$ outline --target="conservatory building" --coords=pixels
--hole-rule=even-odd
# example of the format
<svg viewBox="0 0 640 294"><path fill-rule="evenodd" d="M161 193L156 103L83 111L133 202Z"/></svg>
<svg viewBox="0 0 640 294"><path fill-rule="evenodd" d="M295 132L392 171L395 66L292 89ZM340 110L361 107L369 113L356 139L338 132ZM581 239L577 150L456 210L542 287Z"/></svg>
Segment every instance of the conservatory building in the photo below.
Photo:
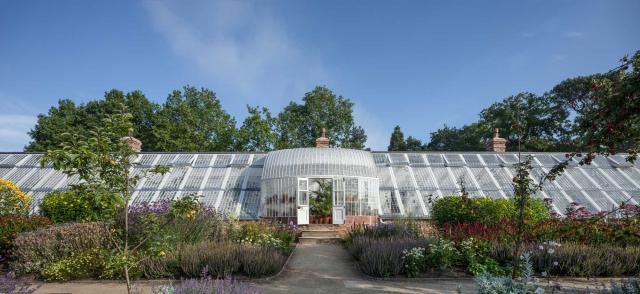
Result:
<svg viewBox="0 0 640 294"><path fill-rule="evenodd" d="M512 178L515 174L513 165L518 162L518 154L505 152L505 141L496 134L487 152L375 152L329 147L328 139L323 136L317 139L316 147L279 150L266 153L138 153L132 173L137 174L156 165L165 165L171 168L169 173L144 178L133 191L132 204L177 199L186 195L198 195L202 204L228 215L234 215L242 219L275 218L305 224L327 216L333 224L354 223L374 223L380 218L406 217L429 218L431 201L442 196L459 195L462 188L472 197L508 198L513 196ZM569 205L580 205L593 212L610 210L624 202L640 204L640 163L631 164L625 161L624 156L616 155L607 157L596 157L591 165L581 166L572 161L565 173L554 181L543 184L545 188L534 197L551 199L552 209L562 216ZM33 209L37 210L41 199L49 192L66 189L80 180L76 177L68 177L49 166L40 167L41 153L0 153L0 178L12 181L33 198ZM533 179L563 160L564 153L530 153L533 157Z"/></svg>

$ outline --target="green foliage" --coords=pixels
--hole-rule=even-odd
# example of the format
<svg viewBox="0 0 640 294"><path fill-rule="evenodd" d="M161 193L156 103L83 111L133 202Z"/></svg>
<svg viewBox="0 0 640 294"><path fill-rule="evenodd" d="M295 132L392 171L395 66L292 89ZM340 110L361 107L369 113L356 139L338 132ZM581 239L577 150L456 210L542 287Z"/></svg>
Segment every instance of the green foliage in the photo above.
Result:
<svg viewBox="0 0 640 294"><path fill-rule="evenodd" d="M478 294L511 294L515 293L524 294L543 294L545 290L535 285L533 275L533 268L531 265L528 254L524 254L521 258L525 264L522 277L518 277L516 278L497 275L493 275L489 273L484 273L474 279L478 287Z"/></svg>
<svg viewBox="0 0 640 294"><path fill-rule="evenodd" d="M303 105L292 102L279 113L277 119L277 130L279 137L277 149L308 147L315 146L315 140L320 133L321 128L326 128L332 147L363 149L367 138L363 128L355 124L353 114L353 102L341 96L336 96L332 91L325 87L318 86L303 97Z"/></svg>
<svg viewBox="0 0 640 294"><path fill-rule="evenodd" d="M604 294L623 294L640 293L640 278L631 278L618 282L611 282L611 289L605 290L600 291L599 293Z"/></svg>
<svg viewBox="0 0 640 294"><path fill-rule="evenodd" d="M42 277L47 281L65 281L79 279L83 279L96 278L100 277L103 271L110 252L99 248L95 248L88 251L73 253L69 256L54 262L47 265L42 272Z"/></svg>
<svg viewBox="0 0 640 294"><path fill-rule="evenodd" d="M434 200L432 208L432 217L440 227L446 224L453 224L473 222L477 221L485 225L494 225L504 219L509 219L513 217L515 212L515 202L514 198L506 199L482 198L471 198L463 196L448 196ZM542 199L531 199L526 209L526 218L530 223L534 224L550 218L549 210Z"/></svg>
<svg viewBox="0 0 640 294"><path fill-rule="evenodd" d="M406 148L404 139L404 135L400 128L400 126L396 125L391 135L390 142L388 147L388 151L404 151Z"/></svg>
<svg viewBox="0 0 640 294"><path fill-rule="evenodd" d="M455 246L454 242L444 239L438 239L436 243L429 244L428 251L426 257L426 267L429 268L441 270L445 270L450 268L460 260L460 255L458 251Z"/></svg>
<svg viewBox="0 0 640 294"><path fill-rule="evenodd" d="M47 194L43 199L41 206L42 213L57 223L71 222L76 221L101 221L112 222L116 214L124 205L122 198L117 194L104 191L102 189L92 190L86 189L82 187L75 187L67 191L58 191Z"/></svg>
<svg viewBox="0 0 640 294"><path fill-rule="evenodd" d="M561 242L566 242L593 245L616 245L620 246L635 245L640 245L640 218L636 217L625 219L607 219L595 217L591 219L554 219L542 222L533 227L530 231L531 239L539 242L555 240Z"/></svg>
<svg viewBox="0 0 640 294"><path fill-rule="evenodd" d="M487 134L491 134L491 127L478 123L474 123L460 128L454 127L450 127L445 124L442 128L430 133L430 141L426 145L426 150L441 151L480 151L485 150L485 142L487 139Z"/></svg>
<svg viewBox="0 0 640 294"><path fill-rule="evenodd" d="M310 212L311 216L322 217L327 217L332 215L332 209L333 205L332 201L333 189L332 184L330 180L317 180L316 182L318 185L318 190L311 192L311 196L309 200L310 208Z"/></svg>
<svg viewBox="0 0 640 294"><path fill-rule="evenodd" d="M231 240L238 243L245 244L256 245L264 247L271 247L279 250L283 252L288 252L291 250L290 246L293 241L295 241L296 236L296 232L284 227L279 227L272 223L264 222L252 222L244 224L237 229L231 232Z"/></svg>
<svg viewBox="0 0 640 294"><path fill-rule="evenodd" d="M260 108L247 106L249 116L244 120L242 125L239 129L236 136L236 143L235 151L244 151L263 152L273 150L277 142L278 136L275 130L276 124L276 120L272 115L270 111L265 107Z"/></svg>
<svg viewBox="0 0 640 294"><path fill-rule="evenodd" d="M476 276L484 274L499 275L505 275L506 273L505 269L494 259L490 257L491 251L491 246L489 242L470 238L460 242L460 251L465 263L467 266L467 271Z"/></svg>
<svg viewBox="0 0 640 294"><path fill-rule="evenodd" d="M43 227L48 226L52 224L51 220L47 217L34 215L35 216L17 215L4 215L0 217L0 255L4 255L12 248L13 242L17 235L21 233L31 231Z"/></svg>
<svg viewBox="0 0 640 294"><path fill-rule="evenodd" d="M127 270L130 278L137 278L142 276L142 271L140 263L141 258L138 252L126 251L128 252L120 252L114 251L108 258L104 263L104 268L100 277L106 279L122 279L126 278L125 271L125 266Z"/></svg>
<svg viewBox="0 0 640 294"><path fill-rule="evenodd" d="M111 231L105 224L95 223L71 223L60 225L44 227L34 231L19 234L14 241L14 247L12 254L14 260L11 265L14 270L20 274L25 274L30 273L39 274L50 264L79 252L85 252L96 249L109 249L113 242Z"/></svg>
<svg viewBox="0 0 640 294"><path fill-rule="evenodd" d="M219 100L213 91L205 88L198 89L190 86L185 86L182 91L174 90L168 97L162 108L157 115L154 123L153 132L156 139L158 149L169 152L182 151L232 151L235 129L235 119L223 110Z"/></svg>

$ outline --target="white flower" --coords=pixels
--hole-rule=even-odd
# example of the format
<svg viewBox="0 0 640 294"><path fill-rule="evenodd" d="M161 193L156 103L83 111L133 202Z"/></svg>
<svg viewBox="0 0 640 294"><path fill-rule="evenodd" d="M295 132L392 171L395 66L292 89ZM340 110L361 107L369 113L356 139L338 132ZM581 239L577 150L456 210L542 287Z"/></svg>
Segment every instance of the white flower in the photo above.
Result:
<svg viewBox="0 0 640 294"><path fill-rule="evenodd" d="M544 293L544 289L540 288L539 286L535 291L534 293L537 294L542 294Z"/></svg>
<svg viewBox="0 0 640 294"><path fill-rule="evenodd" d="M554 261L553 264L554 266L558 266L560 264L556 261Z"/></svg>
<svg viewBox="0 0 640 294"><path fill-rule="evenodd" d="M545 271L544 271L541 273L543 277L546 277L547 276L547 272Z"/></svg>
<svg viewBox="0 0 640 294"><path fill-rule="evenodd" d="M538 248L541 250L544 250L544 246L540 245L539 246Z"/></svg>
<svg viewBox="0 0 640 294"><path fill-rule="evenodd" d="M548 254L553 254L554 253L554 249L550 248L547 250Z"/></svg>

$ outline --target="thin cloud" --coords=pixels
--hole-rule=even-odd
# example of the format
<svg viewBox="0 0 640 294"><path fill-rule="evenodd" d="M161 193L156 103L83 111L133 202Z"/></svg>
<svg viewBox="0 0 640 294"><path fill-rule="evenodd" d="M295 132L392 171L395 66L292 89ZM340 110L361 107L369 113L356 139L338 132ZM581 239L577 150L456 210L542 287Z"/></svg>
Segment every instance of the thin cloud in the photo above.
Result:
<svg viewBox="0 0 640 294"><path fill-rule="evenodd" d="M246 96L253 97L269 92L274 95L285 95L294 92L303 92L313 85L327 83L325 71L318 57L301 48L287 33L277 20L265 10L260 10L241 2L226 2L203 3L190 10L185 10L182 4L157 1L148 1L145 6L156 28L167 40L176 53L195 65L217 84L225 84Z"/></svg>
<svg viewBox="0 0 640 294"><path fill-rule="evenodd" d="M0 151L22 151L25 145L29 142L30 138L27 132L36 124L37 117L26 115L14 115L0 114L0 139Z"/></svg>

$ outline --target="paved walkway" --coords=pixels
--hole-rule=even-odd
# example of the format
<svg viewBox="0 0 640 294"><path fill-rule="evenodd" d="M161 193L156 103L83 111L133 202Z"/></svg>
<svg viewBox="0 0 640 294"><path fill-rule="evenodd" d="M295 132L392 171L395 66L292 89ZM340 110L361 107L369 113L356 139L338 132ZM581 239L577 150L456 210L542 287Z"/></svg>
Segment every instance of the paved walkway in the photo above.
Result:
<svg viewBox="0 0 640 294"><path fill-rule="evenodd" d="M316 244L312 245L298 245L282 272L276 277L255 282L259 288L263 289L265 294L272 293L319 293L323 294L356 293L397 293L401 294L420 293L457 293L460 286L462 293L475 293L475 286L472 279L416 279L378 280L365 277L357 268L352 258L341 245L325 244ZM67 283L46 283L35 292L44 294L79 293L111 294L126 293L126 289L122 283L94 281ZM563 285L579 289L569 293L588 293L587 286L593 287L597 282L580 279L564 279ZM149 293L151 289L167 282L159 281L142 281L136 283L137 293ZM600 283L607 281L603 279Z"/></svg>

